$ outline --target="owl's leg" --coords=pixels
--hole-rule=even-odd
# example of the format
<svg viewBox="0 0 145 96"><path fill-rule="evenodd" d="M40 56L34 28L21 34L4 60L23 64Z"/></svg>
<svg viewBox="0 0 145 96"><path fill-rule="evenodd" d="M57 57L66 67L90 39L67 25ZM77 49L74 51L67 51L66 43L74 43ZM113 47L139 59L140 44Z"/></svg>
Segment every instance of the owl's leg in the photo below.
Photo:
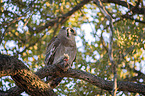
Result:
<svg viewBox="0 0 145 96"><path fill-rule="evenodd" d="M62 71L67 71L70 67L68 66L70 66L68 62L68 58L64 58L63 60L64 61L57 65L57 68L58 66L61 70L62 68Z"/></svg>

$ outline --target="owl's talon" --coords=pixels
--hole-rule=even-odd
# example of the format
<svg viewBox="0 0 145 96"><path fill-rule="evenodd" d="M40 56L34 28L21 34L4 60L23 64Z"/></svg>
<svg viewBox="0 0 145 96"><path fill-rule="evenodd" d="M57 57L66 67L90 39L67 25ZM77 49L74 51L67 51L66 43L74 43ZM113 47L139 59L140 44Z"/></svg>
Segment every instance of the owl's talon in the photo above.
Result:
<svg viewBox="0 0 145 96"><path fill-rule="evenodd" d="M66 59L65 57L64 61L68 61L70 59Z"/></svg>

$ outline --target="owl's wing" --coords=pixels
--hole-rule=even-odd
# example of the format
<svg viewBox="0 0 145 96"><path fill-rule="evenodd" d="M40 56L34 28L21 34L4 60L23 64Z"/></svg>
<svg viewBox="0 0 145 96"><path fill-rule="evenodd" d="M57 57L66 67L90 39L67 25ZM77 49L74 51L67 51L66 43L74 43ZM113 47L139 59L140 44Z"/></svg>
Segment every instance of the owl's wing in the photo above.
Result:
<svg viewBox="0 0 145 96"><path fill-rule="evenodd" d="M53 37L55 38L52 38L47 47L45 61L44 59L45 65L48 65L53 63L55 54L58 47L59 45L60 47L60 41L57 37Z"/></svg>

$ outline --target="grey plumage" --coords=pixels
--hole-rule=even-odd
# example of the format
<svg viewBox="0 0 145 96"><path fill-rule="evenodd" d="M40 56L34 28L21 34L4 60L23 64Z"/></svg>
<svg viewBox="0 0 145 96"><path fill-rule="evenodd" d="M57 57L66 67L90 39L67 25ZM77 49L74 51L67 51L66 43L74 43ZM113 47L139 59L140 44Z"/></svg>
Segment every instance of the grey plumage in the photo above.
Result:
<svg viewBox="0 0 145 96"><path fill-rule="evenodd" d="M69 65L69 69L71 66L73 61L74 61L76 54L77 50L76 46L75 37L76 33L74 29L70 28L62 27L64 28L60 29L60 31L58 35L56 37L52 38L53 39L49 42L46 53L45 61L44 61L46 65L54 64L60 57L61 56L65 54L68 54L69 56L69 60L67 61ZM55 87L59 84L62 79L62 77L57 78L56 79L54 75L53 77L50 78L53 79L50 84L51 87Z"/></svg>

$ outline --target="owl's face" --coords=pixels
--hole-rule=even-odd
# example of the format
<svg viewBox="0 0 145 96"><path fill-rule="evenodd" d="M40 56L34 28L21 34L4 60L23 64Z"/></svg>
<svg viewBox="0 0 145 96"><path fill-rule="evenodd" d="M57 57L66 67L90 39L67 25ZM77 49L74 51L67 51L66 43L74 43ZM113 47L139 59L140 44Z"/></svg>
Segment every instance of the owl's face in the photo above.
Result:
<svg viewBox="0 0 145 96"><path fill-rule="evenodd" d="M76 36L76 31L73 28L64 27L60 30L60 34L63 34L65 36L69 38L71 38L72 36L74 37L74 36ZM64 34L65 34L65 35Z"/></svg>
<svg viewBox="0 0 145 96"><path fill-rule="evenodd" d="M76 34L75 30L71 28L67 28L66 30L67 32L67 36L68 38L71 34L72 35L76 36Z"/></svg>

